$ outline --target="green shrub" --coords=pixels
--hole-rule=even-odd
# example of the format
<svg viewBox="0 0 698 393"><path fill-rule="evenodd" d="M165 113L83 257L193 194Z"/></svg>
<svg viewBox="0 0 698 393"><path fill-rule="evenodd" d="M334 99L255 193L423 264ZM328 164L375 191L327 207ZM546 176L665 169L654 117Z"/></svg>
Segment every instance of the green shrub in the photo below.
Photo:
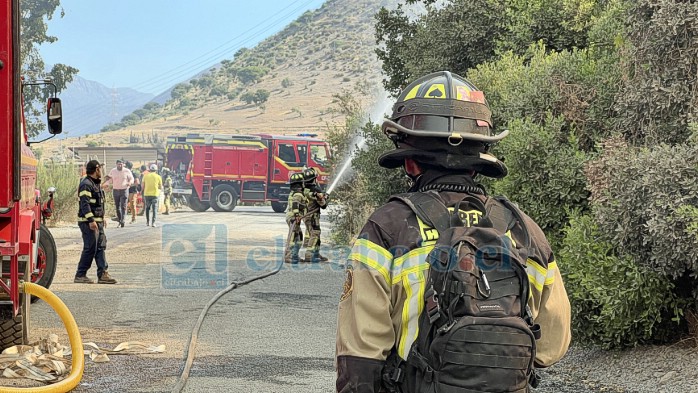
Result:
<svg viewBox="0 0 698 393"><path fill-rule="evenodd" d="M690 134L687 126L691 121L695 122L698 118L698 108L695 97L698 93L698 81L695 76L698 68L698 34L697 27L698 3L693 1L657 0L639 0L634 2L626 19L628 23L628 44L625 49L624 63L626 75L623 88L618 96L617 107L619 118L618 125L628 140L639 144L672 143L683 143Z"/></svg>
<svg viewBox="0 0 698 393"><path fill-rule="evenodd" d="M491 182L491 193L504 195L519 204L526 213L532 217L546 233L554 247L562 237L562 229L566 226L568 211L575 210L586 210L588 194L586 187L586 179L584 173L584 164L588 156L576 148L577 142L570 136L569 141L561 140L564 134L561 130L564 124L562 118L549 116L542 126L528 119L511 121L509 125L511 134L496 146L495 155L503 159L510 173L505 178Z"/></svg>
<svg viewBox="0 0 698 393"><path fill-rule="evenodd" d="M605 144L604 154L590 166L588 174L594 201L595 217L606 240L613 242L619 255L628 255L649 268L655 269L669 277L679 278L688 273L698 272L698 238L696 234L695 213L698 203L698 144L692 142L671 146L663 144L648 148L634 148L617 142ZM698 287L698 283L693 279L694 288Z"/></svg>
<svg viewBox="0 0 698 393"><path fill-rule="evenodd" d="M565 230L566 237L558 258L565 281L565 285L572 307L573 336L576 341L595 344L607 348L630 346L647 342L657 336L657 330L660 326L681 315L678 298L672 293L673 285L668 279L646 267L638 265L631 257L619 257L614 254L614 246L603 239L591 215L571 217L569 226Z"/></svg>
<svg viewBox="0 0 698 393"><path fill-rule="evenodd" d="M62 221L75 221L77 216L78 202L78 197L77 192L80 180L80 173L78 164L74 163L66 163L54 164L42 162L38 165L37 172L37 188L41 191L42 199L42 203L49 199L47 191L49 187L55 187L57 191L54 195L54 212L52 218L47 223Z"/></svg>

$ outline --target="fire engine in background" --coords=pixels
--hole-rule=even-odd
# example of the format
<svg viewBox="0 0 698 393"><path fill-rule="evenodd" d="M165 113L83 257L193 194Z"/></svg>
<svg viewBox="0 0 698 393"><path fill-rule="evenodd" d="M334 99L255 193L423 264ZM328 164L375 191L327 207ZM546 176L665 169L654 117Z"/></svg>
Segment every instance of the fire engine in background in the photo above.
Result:
<svg viewBox="0 0 698 393"><path fill-rule="evenodd" d="M36 187L38 161L31 150L25 129L23 110L22 89L42 85L56 86L48 81L23 83L20 77L20 55L19 0L0 0L0 113L0 209L0 254L1 258L0 301L0 348L27 342L28 337L29 311L29 295L20 295L19 288L20 280L34 282L47 288L51 284L56 267L56 246L50 231L41 223L42 219L40 195ZM62 131L61 104L58 98L50 97L47 104L49 132L54 136Z"/></svg>
<svg viewBox="0 0 698 393"><path fill-rule="evenodd" d="M173 185L173 197L187 196L189 207L196 211L204 211L211 207L217 211L233 211L238 202L270 202L275 213L285 211L289 192L288 179L292 173L300 172L307 167L313 167L319 170L319 183L324 185L328 182L329 156L329 145L321 140L304 136L276 136L265 134L248 135L189 134L185 136L168 136L165 152L165 164L174 174Z"/></svg>

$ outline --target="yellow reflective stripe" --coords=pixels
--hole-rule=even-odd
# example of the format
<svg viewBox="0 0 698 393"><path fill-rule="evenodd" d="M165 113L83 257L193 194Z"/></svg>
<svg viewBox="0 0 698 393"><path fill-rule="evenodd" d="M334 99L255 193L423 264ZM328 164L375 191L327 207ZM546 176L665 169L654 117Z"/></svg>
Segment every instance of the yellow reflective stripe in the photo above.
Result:
<svg viewBox="0 0 698 393"><path fill-rule="evenodd" d="M94 214L91 212L84 215L86 216L83 218L87 218L85 219L89 218L94 217Z"/></svg>
<svg viewBox="0 0 698 393"><path fill-rule="evenodd" d="M546 270L545 268L529 258L527 259L526 268L529 278L530 284L534 286L538 291L542 292L544 285L548 284L548 277L550 270ZM550 283L552 283L554 279L554 272L553 270ZM556 269L556 264L554 266Z"/></svg>
<svg viewBox="0 0 698 393"><path fill-rule="evenodd" d="M408 266L411 265L418 265L421 261L425 260L426 256L433 248L433 246L426 246L422 247L416 248L403 255L394 259L394 264L396 267L400 267L404 265ZM422 260L415 263L414 262L419 259L420 256L425 256Z"/></svg>
<svg viewBox="0 0 698 393"><path fill-rule="evenodd" d="M79 193L79 197L86 196L91 197L92 195L91 191L88 190L84 190Z"/></svg>
<svg viewBox="0 0 698 393"><path fill-rule="evenodd" d="M391 282L391 276L390 272L392 264L393 258L392 254L382 247L366 239L358 239L354 244L349 259L361 262L363 264L379 272L383 277L387 284Z"/></svg>
<svg viewBox="0 0 698 393"><path fill-rule="evenodd" d="M85 222L90 221L87 218L79 217L78 218L78 222ZM98 222L102 222L103 220L103 218L101 217L95 217L94 216L93 221Z"/></svg>
<svg viewBox="0 0 698 393"><path fill-rule="evenodd" d="M97 202L97 200L95 199L89 199L89 200L88 202L92 204L96 204Z"/></svg>
<svg viewBox="0 0 698 393"><path fill-rule="evenodd" d="M401 334L400 341L398 345L398 352L399 356L403 359L407 359L407 350L406 345L408 334L409 323L410 315L409 316L410 302L413 297L412 289L407 276L402 276L403 286L406 292L406 298L403 305L402 316L401 330Z"/></svg>
<svg viewBox="0 0 698 393"><path fill-rule="evenodd" d="M393 285L399 282L403 276L407 276L414 273L419 273L429 269L429 264L430 263L426 262L421 264L407 269L403 269L397 276L393 277L392 285L393 283Z"/></svg>
<svg viewBox="0 0 698 393"><path fill-rule="evenodd" d="M555 271L559 269L558 268L556 261L553 261L548 264L548 269L545 282L545 285L550 285L554 283L555 279Z"/></svg>
<svg viewBox="0 0 698 393"><path fill-rule="evenodd" d="M388 284L390 281L390 274L388 270L383 266L382 266L376 261L365 255L357 253L350 253L349 259L360 262L365 265L379 272Z"/></svg>
<svg viewBox="0 0 698 393"><path fill-rule="evenodd" d="M394 285L400 282L404 276L428 269L430 265L426 262L426 257L433 248L433 246L427 246L411 250L411 251L395 259L394 262L393 278L391 284Z"/></svg>
<svg viewBox="0 0 698 393"><path fill-rule="evenodd" d="M402 284L406 292L406 298L403 305L401 331L400 339L398 343L398 353L404 360L408 357L410 349L418 336L419 330L419 318L424 306L425 279L424 270L419 270L403 276Z"/></svg>

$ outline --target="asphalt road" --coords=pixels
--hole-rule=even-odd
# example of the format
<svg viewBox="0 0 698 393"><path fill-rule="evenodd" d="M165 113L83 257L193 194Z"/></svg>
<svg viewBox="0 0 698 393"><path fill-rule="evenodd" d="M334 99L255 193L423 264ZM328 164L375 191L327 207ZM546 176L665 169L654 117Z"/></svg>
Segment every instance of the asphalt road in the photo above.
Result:
<svg viewBox="0 0 698 393"><path fill-rule="evenodd" d="M232 213L184 211L158 218L159 228L146 227L141 216L135 224L121 228L111 225L107 227L109 273L120 282L114 286L76 284L72 281L82 245L79 229L75 226L52 229L59 251L58 270L51 289L62 298L75 317L84 341L111 347L125 341L139 341L154 345L166 344L165 354L141 355L111 355L109 363L93 363L88 358L83 380L76 392L168 392L173 387L183 365L184 350L200 311L210 299L229 282L251 278L279 267L287 228L282 214L274 213L270 207L239 207ZM328 251L338 262L319 265L301 264L294 270L287 264L279 274L240 288L226 295L213 306L199 334L196 360L185 392L331 392L334 386L334 340L336 325L336 308L343 281L342 255L347 249ZM32 307L31 339L36 340L57 332L62 343L69 343L62 324L45 303L41 302ZM96 266L87 274L96 280Z"/></svg>
<svg viewBox="0 0 698 393"><path fill-rule="evenodd" d="M107 256L110 274L119 281L116 285L73 284L73 279L82 244L77 224L52 228L58 248L58 270L51 289L65 302L75 317L84 341L110 348L124 341L138 341L153 345L166 345L166 353L143 355L111 355L109 363L94 363L87 358L83 380L75 392L170 392L182 370L185 348L200 311L216 293L230 282L244 280L283 267L278 274L242 287L226 295L213 306L200 332L194 365L185 392L333 392L335 377L333 361L336 324L336 309L343 283L343 265L348 248L324 249L331 262L319 265L302 264L295 268L281 263L287 227L282 214L274 213L270 207L239 207L231 213L181 211L158 219L159 228L146 227L142 217L134 224L119 229L112 223L107 229L108 243ZM587 379L588 372L572 372L581 364L593 364L606 355L589 356L573 349L561 364L546 371L538 393L617 392L635 391L609 387L602 376L600 383ZM31 309L31 340L35 341L55 332L66 346L69 340L60 320L44 302L38 302ZM88 275L96 280L96 269L94 265ZM330 226L323 221L323 239ZM1 385L10 385L15 382L3 380Z"/></svg>

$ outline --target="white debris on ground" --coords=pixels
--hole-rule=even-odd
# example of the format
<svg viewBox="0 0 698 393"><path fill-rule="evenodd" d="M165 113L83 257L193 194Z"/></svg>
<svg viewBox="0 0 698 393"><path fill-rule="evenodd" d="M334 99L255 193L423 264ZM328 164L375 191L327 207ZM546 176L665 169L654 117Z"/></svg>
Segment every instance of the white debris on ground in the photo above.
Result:
<svg viewBox="0 0 698 393"><path fill-rule="evenodd" d="M49 383L55 383L67 377L71 370L71 361L68 357L72 355L71 348L60 344L57 335L52 334L47 338L36 342L30 345L18 345L7 348L0 354L0 369L3 378L22 379L31 379L37 381ZM165 353L165 345L151 346L140 342L132 341L122 343L111 349L100 347L96 344L91 342L83 343L84 353L95 363L109 362L109 355L129 355Z"/></svg>

